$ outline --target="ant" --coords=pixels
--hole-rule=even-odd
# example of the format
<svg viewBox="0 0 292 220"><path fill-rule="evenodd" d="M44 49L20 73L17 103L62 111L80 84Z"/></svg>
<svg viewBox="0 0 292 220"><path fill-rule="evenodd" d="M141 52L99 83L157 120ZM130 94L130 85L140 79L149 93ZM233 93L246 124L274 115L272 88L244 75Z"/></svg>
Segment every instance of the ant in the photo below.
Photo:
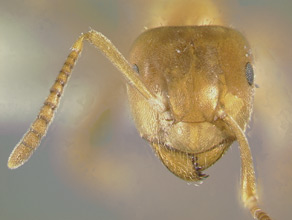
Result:
<svg viewBox="0 0 292 220"><path fill-rule="evenodd" d="M241 165L241 190L243 202L257 220L267 220L271 219L258 205L254 170L251 153L247 139L244 133L252 112L254 87L253 57L248 43L241 33L233 29L222 26L207 25L205 26L167 26L150 29L141 34L134 42L128 62L108 38L94 30L82 34L73 45L70 52L37 117L23 138L15 147L8 160L8 167L14 169L24 164L38 147L52 121L65 87L71 75L72 70L83 48L83 42L87 41L100 50L124 76L126 80L128 97L133 118L141 137L147 140L164 165L175 175L187 181L201 181L209 176L202 172L220 159L234 141L238 141L240 147Z"/></svg>

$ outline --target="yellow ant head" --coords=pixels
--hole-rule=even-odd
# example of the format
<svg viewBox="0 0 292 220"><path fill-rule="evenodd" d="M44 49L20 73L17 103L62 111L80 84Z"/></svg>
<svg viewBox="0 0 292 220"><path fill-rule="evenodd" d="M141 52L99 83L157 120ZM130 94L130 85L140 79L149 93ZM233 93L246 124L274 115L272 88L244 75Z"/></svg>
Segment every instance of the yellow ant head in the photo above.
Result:
<svg viewBox="0 0 292 220"><path fill-rule="evenodd" d="M162 27L149 30L140 35L135 42L131 51L130 60L139 76L149 90L156 96L158 100L146 100L135 88L128 86L129 100L135 123L142 137L148 141L167 168L180 178L190 181L197 181L207 176L200 172L215 163L224 153L236 138L233 132L222 120L218 120L218 111L222 110L233 118L243 131L251 115L254 85L253 81L254 77L252 66L252 57L250 48L244 37L237 31L229 28L218 26L183 26L181 27Z"/></svg>

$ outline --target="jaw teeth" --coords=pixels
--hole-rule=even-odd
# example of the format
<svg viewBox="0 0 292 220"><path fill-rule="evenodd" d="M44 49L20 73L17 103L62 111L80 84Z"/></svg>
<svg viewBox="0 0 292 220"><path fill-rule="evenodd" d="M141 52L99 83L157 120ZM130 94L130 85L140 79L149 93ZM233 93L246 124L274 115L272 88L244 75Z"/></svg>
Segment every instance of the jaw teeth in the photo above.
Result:
<svg viewBox="0 0 292 220"><path fill-rule="evenodd" d="M197 174L200 178L202 180L207 178L208 177L210 176L206 174L204 174L201 172L202 168L197 162L197 160L198 160L196 156L193 156L192 159L192 163L193 161L194 168Z"/></svg>

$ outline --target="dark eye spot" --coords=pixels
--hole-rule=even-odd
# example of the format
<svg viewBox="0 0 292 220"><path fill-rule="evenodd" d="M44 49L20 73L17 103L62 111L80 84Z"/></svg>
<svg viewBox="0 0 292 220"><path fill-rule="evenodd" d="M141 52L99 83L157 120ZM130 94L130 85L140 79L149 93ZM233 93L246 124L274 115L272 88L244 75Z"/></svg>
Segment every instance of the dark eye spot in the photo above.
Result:
<svg viewBox="0 0 292 220"><path fill-rule="evenodd" d="M252 85L254 81L254 72L251 64L248 62L246 65L245 70L246 74L246 78L250 86L251 85Z"/></svg>
<svg viewBox="0 0 292 220"><path fill-rule="evenodd" d="M132 67L134 71L138 73L139 75L139 69L137 65L135 63Z"/></svg>

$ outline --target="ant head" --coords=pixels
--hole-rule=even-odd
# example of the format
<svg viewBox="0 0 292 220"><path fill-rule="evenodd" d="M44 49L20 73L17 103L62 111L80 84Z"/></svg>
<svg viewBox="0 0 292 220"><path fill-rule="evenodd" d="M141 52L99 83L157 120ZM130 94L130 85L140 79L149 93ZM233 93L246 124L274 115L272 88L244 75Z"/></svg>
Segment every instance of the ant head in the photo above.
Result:
<svg viewBox="0 0 292 220"><path fill-rule="evenodd" d="M218 26L178 26L176 27L162 27L149 30L138 37L131 50L130 61L134 66L135 70L148 89L160 99L165 106L162 111L158 109L132 88L128 87L129 97L133 115L136 125L142 136L150 142L156 151L159 147L158 153L166 166L173 172L184 179L199 179L195 171L196 178L182 173L191 173L187 169L194 170L194 163L201 169L205 169L217 161L236 138L230 128L222 120L218 120L218 112L222 110L233 118L244 131L251 113L253 92L254 88L251 50L245 38L237 31L229 28ZM183 159L184 168L170 168L172 164L180 164L169 157ZM175 150L179 154L188 154L189 158L173 156ZM167 146L165 151L161 150L163 146ZM168 149L172 150L170 154L166 153ZM192 162L187 166L187 160ZM182 170L180 175L178 170Z"/></svg>

